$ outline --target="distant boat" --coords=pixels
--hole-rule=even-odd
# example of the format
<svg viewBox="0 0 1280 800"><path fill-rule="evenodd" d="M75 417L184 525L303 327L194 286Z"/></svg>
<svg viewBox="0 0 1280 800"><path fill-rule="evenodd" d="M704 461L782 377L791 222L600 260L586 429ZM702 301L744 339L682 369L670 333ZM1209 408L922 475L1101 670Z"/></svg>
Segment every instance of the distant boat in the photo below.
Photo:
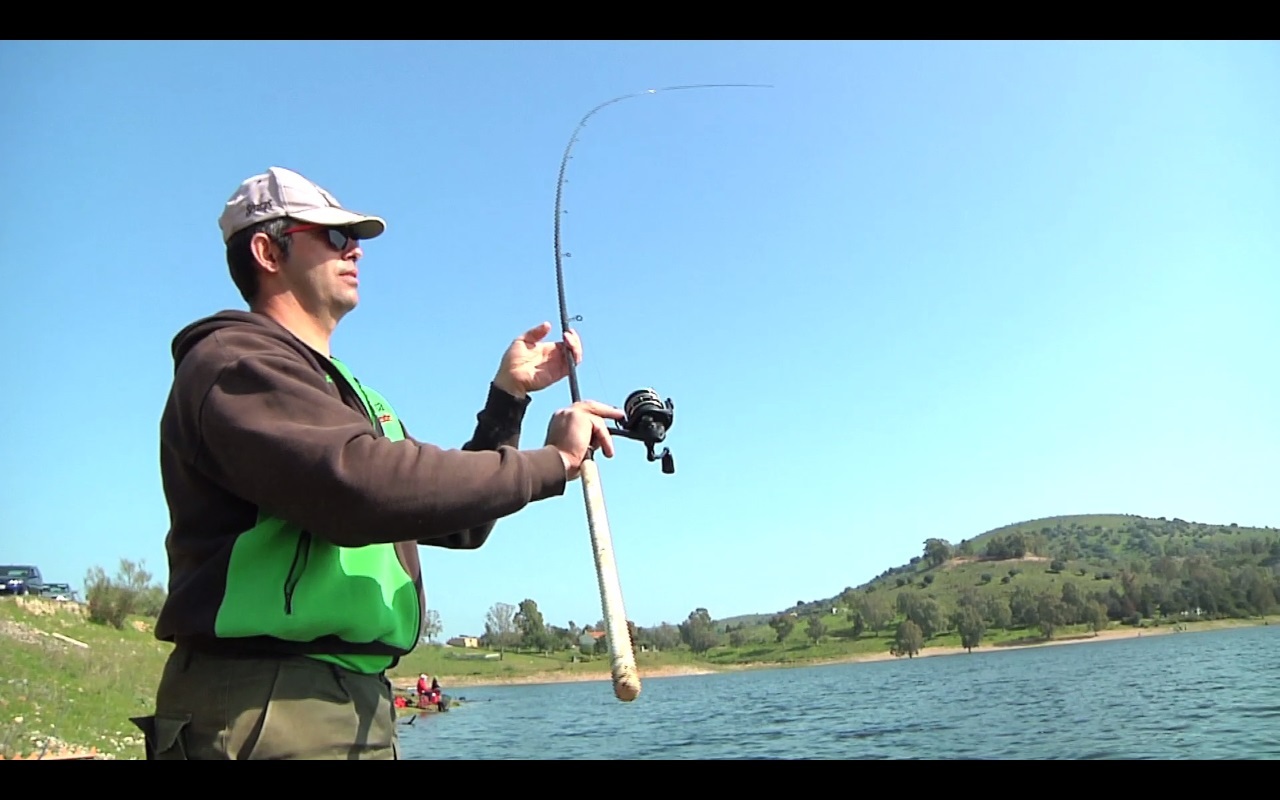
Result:
<svg viewBox="0 0 1280 800"><path fill-rule="evenodd" d="M400 716L421 713L443 713L461 704L462 700L442 693L440 703L426 702L419 706L417 693L397 693L394 700L397 711Z"/></svg>

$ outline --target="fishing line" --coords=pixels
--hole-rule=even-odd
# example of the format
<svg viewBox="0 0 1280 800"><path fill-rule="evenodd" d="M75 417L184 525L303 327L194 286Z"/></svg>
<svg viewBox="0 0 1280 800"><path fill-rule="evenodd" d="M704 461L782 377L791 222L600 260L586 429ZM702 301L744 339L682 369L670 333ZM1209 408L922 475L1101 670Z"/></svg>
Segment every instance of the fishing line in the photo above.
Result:
<svg viewBox="0 0 1280 800"><path fill-rule="evenodd" d="M611 661L611 671L615 697L625 702L635 700L641 688L619 582L602 490L593 451L589 449L580 467L582 484ZM654 390L647 388L630 393L623 406L624 419L617 428L608 428L611 435L637 440L645 443L649 462L661 459L663 474L674 473L674 463L668 448L656 455L653 447L663 441L673 422L674 406L669 398L664 403ZM570 323L565 297L562 257L572 257L563 250L561 242L562 196L568 162L581 130L592 116L607 106L630 98L677 90L720 88L773 88L769 85L749 84L697 84L650 89L617 97L598 105L582 117L569 139L560 162L555 198L554 243L557 289L562 332L568 334ZM577 403L582 400L575 361L566 349L566 359L572 402ZM581 322L581 314L572 319Z"/></svg>
<svg viewBox="0 0 1280 800"><path fill-rule="evenodd" d="M569 331L571 319L568 314L565 295L562 256L571 258L571 253L564 253L561 240L562 200L567 164L571 157L572 150L578 139L578 135L591 117L606 107L630 98L657 94L659 92L694 89L727 88L773 88L772 85L754 84L698 84L665 87L657 89L649 89L620 96L604 102L592 109L583 116L574 130L566 146L560 163L555 195L554 232L553 238L558 298L562 332ZM567 360L571 397L573 402L579 402L581 398L576 366L571 358ZM572 320L581 321L582 315L576 315Z"/></svg>

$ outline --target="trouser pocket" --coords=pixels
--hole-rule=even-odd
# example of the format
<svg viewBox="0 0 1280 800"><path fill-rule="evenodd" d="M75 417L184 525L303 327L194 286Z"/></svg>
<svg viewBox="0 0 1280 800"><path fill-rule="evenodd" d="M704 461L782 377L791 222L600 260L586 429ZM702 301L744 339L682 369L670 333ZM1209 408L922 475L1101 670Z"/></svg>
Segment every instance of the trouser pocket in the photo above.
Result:
<svg viewBox="0 0 1280 800"><path fill-rule="evenodd" d="M131 721L144 733L146 760L189 760L185 737L185 732L192 719L190 714L184 715L155 715L144 717L131 718Z"/></svg>

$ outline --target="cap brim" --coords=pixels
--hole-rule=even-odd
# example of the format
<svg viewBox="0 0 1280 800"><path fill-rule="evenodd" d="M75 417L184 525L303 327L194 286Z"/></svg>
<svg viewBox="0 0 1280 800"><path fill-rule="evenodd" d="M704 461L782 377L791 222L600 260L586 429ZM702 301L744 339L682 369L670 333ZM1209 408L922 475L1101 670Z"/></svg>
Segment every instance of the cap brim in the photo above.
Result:
<svg viewBox="0 0 1280 800"><path fill-rule="evenodd" d="M316 224L349 227L353 229L356 237L363 240L372 239L382 234L386 229L386 222L381 217L360 214L344 209L332 207L323 207L300 212L291 212L288 216L302 221Z"/></svg>

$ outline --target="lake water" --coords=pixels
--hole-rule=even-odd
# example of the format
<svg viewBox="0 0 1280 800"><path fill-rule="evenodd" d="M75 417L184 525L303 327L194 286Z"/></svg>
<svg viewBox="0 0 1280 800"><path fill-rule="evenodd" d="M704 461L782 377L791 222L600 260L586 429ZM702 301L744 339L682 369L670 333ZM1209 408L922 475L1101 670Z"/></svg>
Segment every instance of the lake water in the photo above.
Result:
<svg viewBox="0 0 1280 800"><path fill-rule="evenodd" d="M400 728L404 755L408 759L1159 759L1280 759L1280 626L1266 626L1004 651L977 650L973 654L644 680L640 697L630 704L614 699L609 681L545 685L446 688L446 692L467 701L445 714L425 714Z"/></svg>

